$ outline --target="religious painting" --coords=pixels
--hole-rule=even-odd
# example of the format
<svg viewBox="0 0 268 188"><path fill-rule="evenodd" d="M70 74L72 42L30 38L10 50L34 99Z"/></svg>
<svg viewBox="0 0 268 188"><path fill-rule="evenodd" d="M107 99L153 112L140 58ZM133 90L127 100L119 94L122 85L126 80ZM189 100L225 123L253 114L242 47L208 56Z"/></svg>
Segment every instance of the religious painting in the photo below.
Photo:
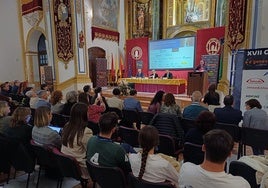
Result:
<svg viewBox="0 0 268 188"><path fill-rule="evenodd" d="M119 0L101 0L103 1L97 0L93 0L93 17L92 24L97 27L100 27L106 29L118 31L118 24L119 6Z"/></svg>
<svg viewBox="0 0 268 188"><path fill-rule="evenodd" d="M184 3L183 8L184 6L184 22L187 23L192 23L205 21L209 21L210 15L210 10L211 4L210 0L185 0Z"/></svg>

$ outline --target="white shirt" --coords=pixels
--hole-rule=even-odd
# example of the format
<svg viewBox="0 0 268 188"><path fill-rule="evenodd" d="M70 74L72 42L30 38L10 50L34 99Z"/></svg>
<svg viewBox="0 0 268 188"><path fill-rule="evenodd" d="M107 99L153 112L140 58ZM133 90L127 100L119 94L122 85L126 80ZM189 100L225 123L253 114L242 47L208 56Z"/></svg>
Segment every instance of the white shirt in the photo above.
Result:
<svg viewBox="0 0 268 188"><path fill-rule="evenodd" d="M123 105L123 100L122 100L117 97L114 96L110 98L107 98L107 103L109 107L112 107L117 108L121 110L122 110L124 106Z"/></svg>
<svg viewBox="0 0 268 188"><path fill-rule="evenodd" d="M164 159L160 156L159 155L149 154L147 158L145 170L144 174L142 178L143 179L150 182L154 182L156 183L163 182L167 180L170 181L178 187L178 173L174 167L168 161ZM140 171L141 161L141 153L136 153L138 154L129 154L129 159L134 176L138 177Z"/></svg>
<svg viewBox="0 0 268 188"><path fill-rule="evenodd" d="M239 176L234 176L230 174L225 173L224 171L222 172L212 172L204 170L200 165L196 165L192 163L188 162L187 162L182 165L182 166L180 170L179 179L179 187L182 188L235 188L250 188L250 186L248 182L243 178Z"/></svg>

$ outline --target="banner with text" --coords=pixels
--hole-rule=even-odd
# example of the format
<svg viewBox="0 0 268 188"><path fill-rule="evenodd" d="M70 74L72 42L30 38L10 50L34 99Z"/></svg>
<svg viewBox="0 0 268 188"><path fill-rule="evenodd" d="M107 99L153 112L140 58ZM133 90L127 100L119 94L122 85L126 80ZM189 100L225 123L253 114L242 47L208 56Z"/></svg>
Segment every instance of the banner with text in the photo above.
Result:
<svg viewBox="0 0 268 188"><path fill-rule="evenodd" d="M244 50L244 62L242 79L241 98L240 108L244 113L245 109L245 105L244 107L246 101L253 98L257 99L261 104L262 105L262 109L266 111L268 114L268 50L267 48L263 48L261 49L254 49Z"/></svg>
<svg viewBox="0 0 268 188"><path fill-rule="evenodd" d="M132 39L126 41L126 65L127 71L126 69L124 77L131 77L136 75L137 71L137 62L142 62L142 72L143 72L145 76L147 76L148 68L148 38L146 37L142 38L138 38Z"/></svg>

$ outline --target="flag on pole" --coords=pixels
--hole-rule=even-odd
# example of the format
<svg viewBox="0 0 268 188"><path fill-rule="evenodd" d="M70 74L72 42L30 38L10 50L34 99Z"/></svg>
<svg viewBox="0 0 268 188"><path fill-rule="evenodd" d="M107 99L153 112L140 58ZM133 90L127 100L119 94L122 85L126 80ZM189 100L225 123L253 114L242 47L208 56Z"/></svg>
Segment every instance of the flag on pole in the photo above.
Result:
<svg viewBox="0 0 268 188"><path fill-rule="evenodd" d="M123 76L124 65L122 56L120 53L120 68L119 66L120 71L119 69L119 75L121 79Z"/></svg>
<svg viewBox="0 0 268 188"><path fill-rule="evenodd" d="M117 83L118 78L119 64L118 60L118 56L116 56L115 63L115 80Z"/></svg>
<svg viewBox="0 0 268 188"><path fill-rule="evenodd" d="M112 58L111 63L111 76L113 82L114 80L115 74L114 65L113 54L111 54Z"/></svg>

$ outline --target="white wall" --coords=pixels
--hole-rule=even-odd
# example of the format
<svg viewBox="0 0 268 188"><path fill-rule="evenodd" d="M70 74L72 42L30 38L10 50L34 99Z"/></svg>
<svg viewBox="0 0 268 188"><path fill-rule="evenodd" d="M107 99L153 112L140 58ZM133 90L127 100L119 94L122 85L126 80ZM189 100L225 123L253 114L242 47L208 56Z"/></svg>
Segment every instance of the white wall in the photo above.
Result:
<svg viewBox="0 0 268 188"><path fill-rule="evenodd" d="M18 19L17 2L16 0L0 0L0 22L1 26L0 33L0 82L9 81L16 79L20 80L24 80L23 66L22 61L22 53L20 37L20 32Z"/></svg>

